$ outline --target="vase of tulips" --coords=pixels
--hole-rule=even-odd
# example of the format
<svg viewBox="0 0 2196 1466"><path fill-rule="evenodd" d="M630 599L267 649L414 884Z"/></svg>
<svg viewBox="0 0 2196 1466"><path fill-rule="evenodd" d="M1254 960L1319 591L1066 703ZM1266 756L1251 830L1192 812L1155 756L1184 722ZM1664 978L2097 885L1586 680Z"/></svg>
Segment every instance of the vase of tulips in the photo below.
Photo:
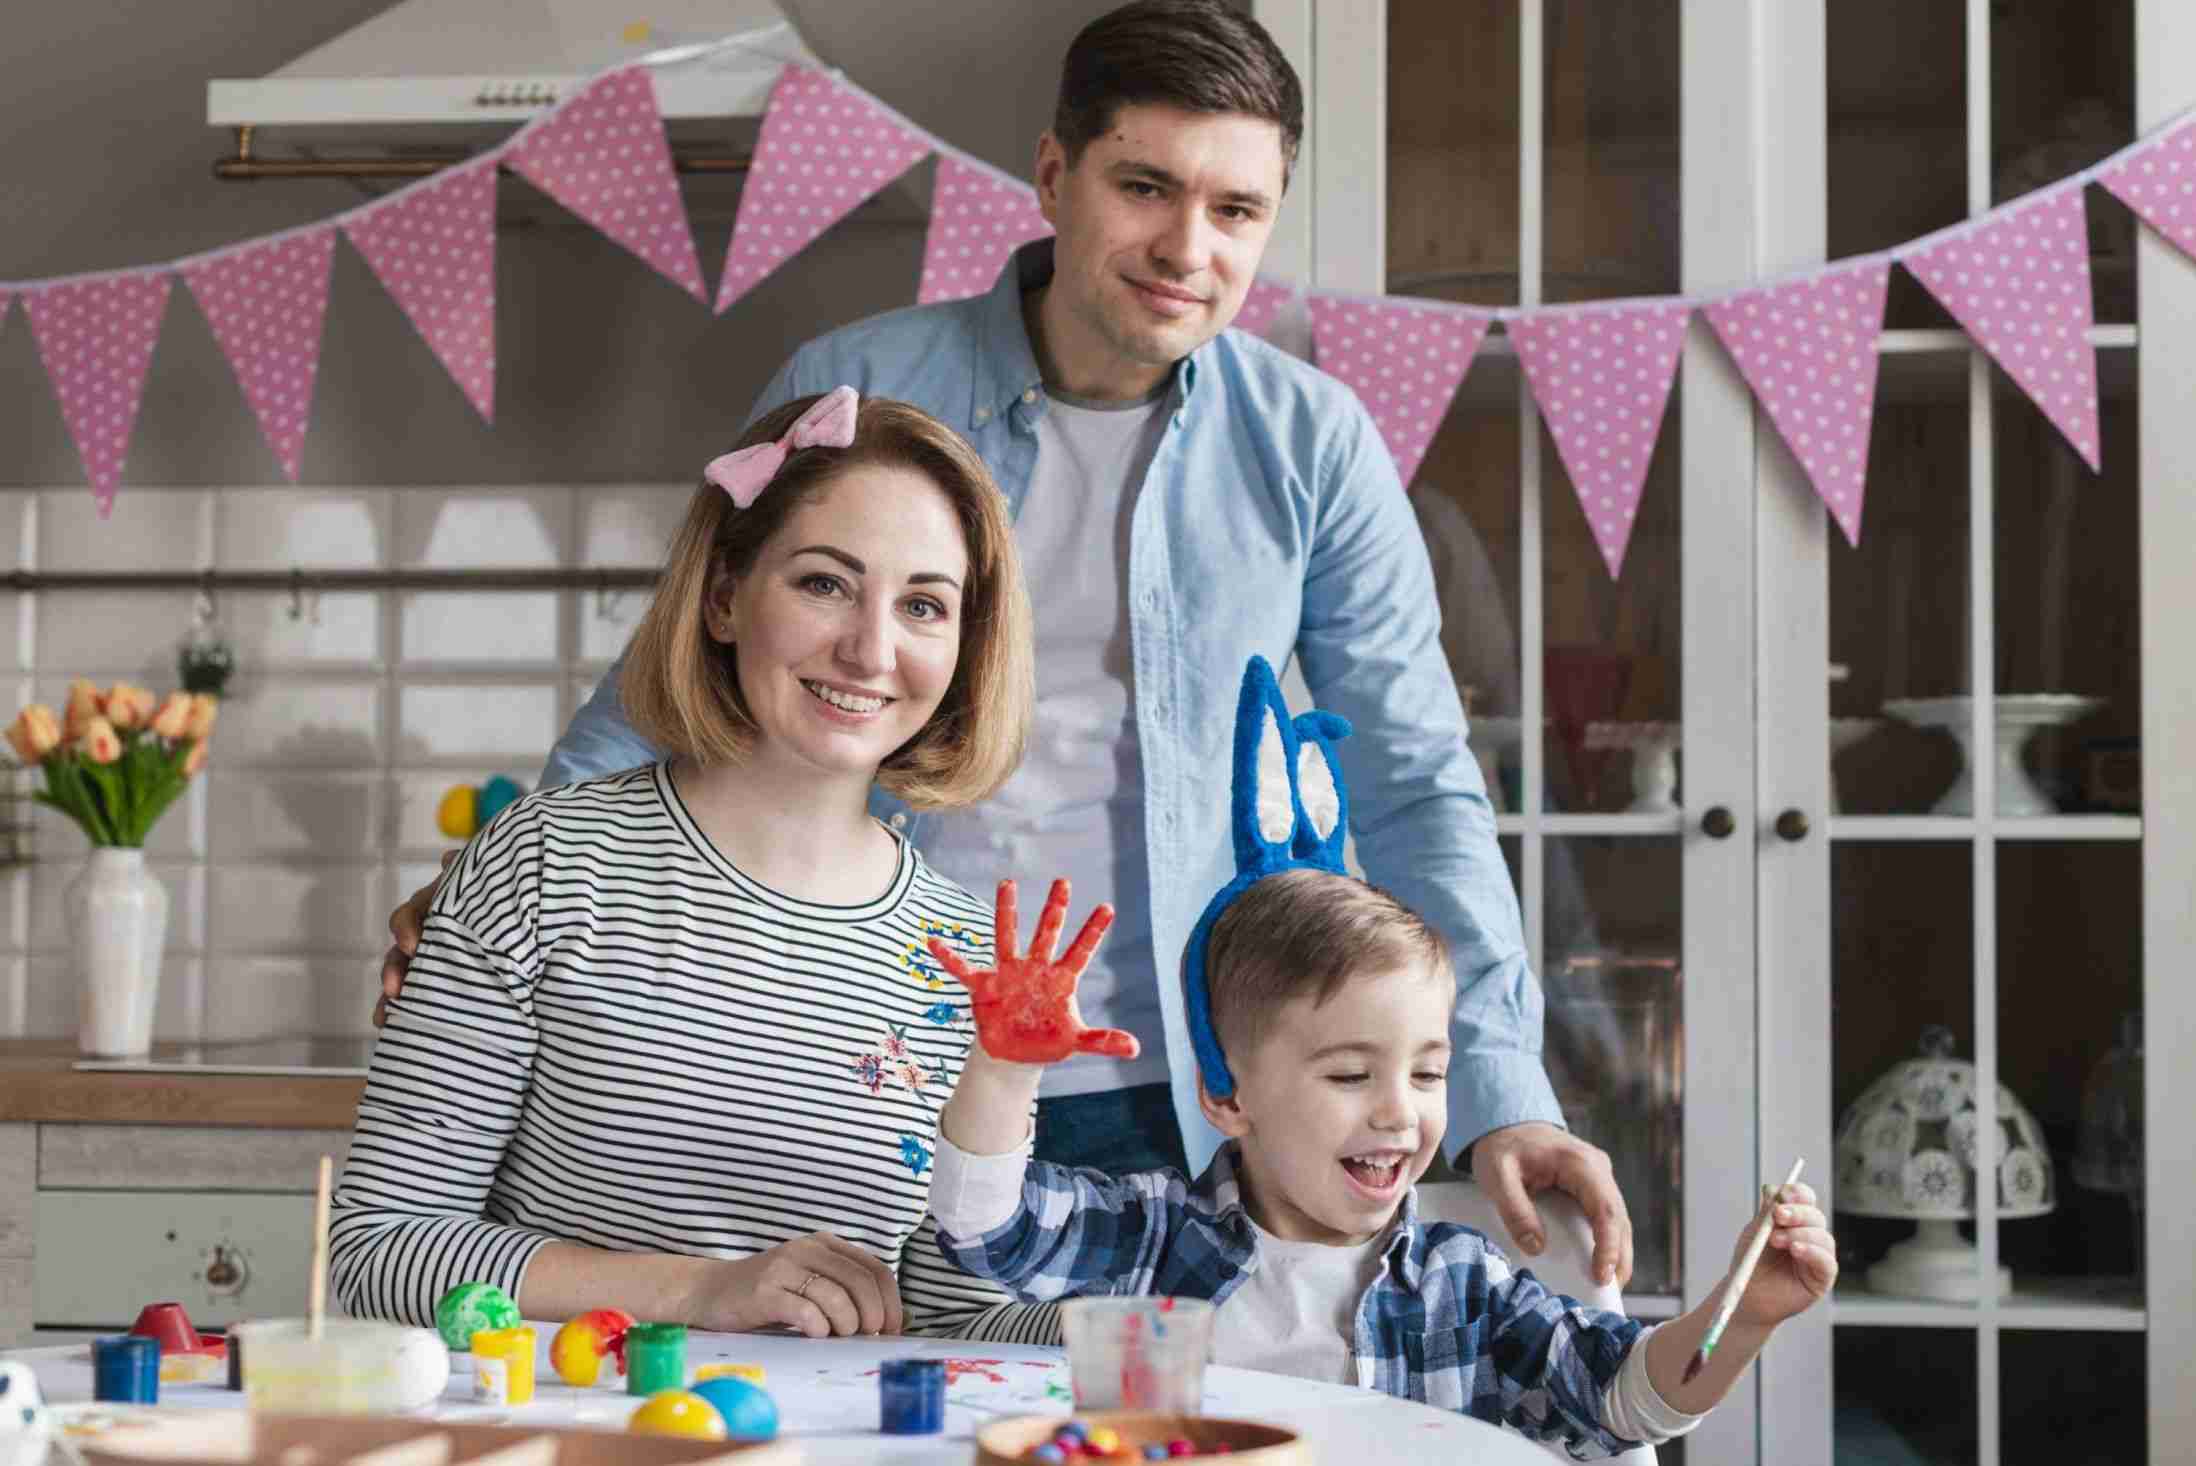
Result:
<svg viewBox="0 0 2196 1466"><path fill-rule="evenodd" d="M162 884L145 869L142 844L156 821L203 766L218 704L211 695L177 691L160 700L143 688L120 682L105 692L78 678L60 718L42 704L27 705L7 729L7 740L25 765L39 768L44 785L32 797L73 819L93 844L85 862L64 893L64 906L80 979L79 1048L84 1054L107 1057L143 1054L150 1046L169 899Z"/></svg>

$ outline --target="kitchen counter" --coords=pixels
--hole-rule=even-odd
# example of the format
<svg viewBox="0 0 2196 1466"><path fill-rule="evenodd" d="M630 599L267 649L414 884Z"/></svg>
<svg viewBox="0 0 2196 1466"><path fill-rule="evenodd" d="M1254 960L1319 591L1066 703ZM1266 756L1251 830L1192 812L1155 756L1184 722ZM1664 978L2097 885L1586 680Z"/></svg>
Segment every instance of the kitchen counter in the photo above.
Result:
<svg viewBox="0 0 2196 1466"><path fill-rule="evenodd" d="M173 1068L79 1070L74 1039L0 1041L0 1124L55 1123L180 1126L296 1130L350 1130L365 1080L356 1071L326 1074L202 1072ZM186 1061L203 1049L163 1043L150 1056L155 1063Z"/></svg>

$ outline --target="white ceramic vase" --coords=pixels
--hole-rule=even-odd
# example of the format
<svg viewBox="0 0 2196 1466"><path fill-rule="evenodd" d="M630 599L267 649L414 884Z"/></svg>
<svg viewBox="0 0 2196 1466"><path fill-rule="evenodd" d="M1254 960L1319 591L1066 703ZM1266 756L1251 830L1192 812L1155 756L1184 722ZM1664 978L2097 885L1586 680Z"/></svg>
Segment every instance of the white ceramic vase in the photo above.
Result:
<svg viewBox="0 0 2196 1466"><path fill-rule="evenodd" d="M88 1056L116 1057L140 1055L149 1051L168 912L168 896L162 883L146 871L142 848L94 847L65 892L64 901L80 979L79 1051Z"/></svg>

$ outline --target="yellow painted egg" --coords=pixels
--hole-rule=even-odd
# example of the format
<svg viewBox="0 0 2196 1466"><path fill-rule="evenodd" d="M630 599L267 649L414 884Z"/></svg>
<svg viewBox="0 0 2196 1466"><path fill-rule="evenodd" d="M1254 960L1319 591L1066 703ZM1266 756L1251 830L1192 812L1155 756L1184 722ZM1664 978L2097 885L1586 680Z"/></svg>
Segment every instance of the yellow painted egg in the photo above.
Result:
<svg viewBox="0 0 2196 1466"><path fill-rule="evenodd" d="M629 1417L628 1428L632 1433L716 1441L727 1439L727 1430L720 1413L705 1399L687 1390L664 1390L651 1396Z"/></svg>
<svg viewBox="0 0 2196 1466"><path fill-rule="evenodd" d="M453 839L467 840L477 831L477 791L470 785L458 785L447 791L439 803L437 811L437 826L443 834Z"/></svg>

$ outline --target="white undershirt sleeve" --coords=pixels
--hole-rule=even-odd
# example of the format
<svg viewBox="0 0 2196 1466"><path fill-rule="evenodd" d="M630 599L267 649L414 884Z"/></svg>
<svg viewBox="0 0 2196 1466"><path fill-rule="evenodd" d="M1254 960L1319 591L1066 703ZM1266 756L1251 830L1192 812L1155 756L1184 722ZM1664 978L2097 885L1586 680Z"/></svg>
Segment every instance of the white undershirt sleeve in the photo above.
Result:
<svg viewBox="0 0 2196 1466"><path fill-rule="evenodd" d="M1657 1391L1647 1369L1647 1343L1660 1325L1655 1325L1640 1333L1603 1400L1603 1426L1618 1437L1649 1444L1657 1444L1691 1432L1709 1413L1690 1414L1673 1408Z"/></svg>
<svg viewBox="0 0 2196 1466"><path fill-rule="evenodd" d="M1031 1154L1031 1138L1026 1138L1015 1150L999 1155L974 1155L955 1146L941 1131L937 1137L930 1194L930 1208L944 1234L957 1239L966 1239L992 1232L1014 1218L1021 1209L1023 1183Z"/></svg>

